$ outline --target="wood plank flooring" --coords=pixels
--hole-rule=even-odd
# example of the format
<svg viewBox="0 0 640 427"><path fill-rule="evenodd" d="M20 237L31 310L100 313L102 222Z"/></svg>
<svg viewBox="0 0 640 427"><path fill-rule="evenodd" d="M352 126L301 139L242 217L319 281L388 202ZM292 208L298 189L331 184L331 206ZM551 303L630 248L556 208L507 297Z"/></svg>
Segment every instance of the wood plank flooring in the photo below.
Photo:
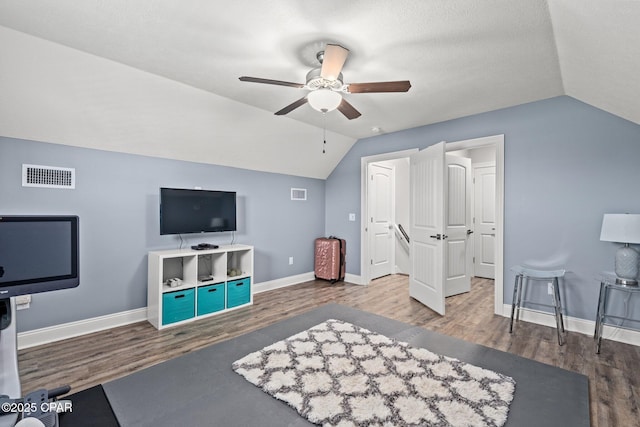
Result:
<svg viewBox="0 0 640 427"><path fill-rule="evenodd" d="M446 317L441 317L408 296L408 278L399 274L376 279L367 287L343 283L332 284L322 281L314 281L255 295L253 306L195 322L159 331L146 322L126 326L19 351L19 362L23 393L69 383L75 392L108 381L223 340L246 333L329 302L336 302L497 349L584 374L589 377L592 427L640 427L640 347L604 340L600 356L595 354L593 337L571 332L567 333L567 343L561 347L557 345L555 329L523 322L518 323L513 334L508 333L509 318L493 315L493 280L474 279L471 293L446 298Z"/></svg>

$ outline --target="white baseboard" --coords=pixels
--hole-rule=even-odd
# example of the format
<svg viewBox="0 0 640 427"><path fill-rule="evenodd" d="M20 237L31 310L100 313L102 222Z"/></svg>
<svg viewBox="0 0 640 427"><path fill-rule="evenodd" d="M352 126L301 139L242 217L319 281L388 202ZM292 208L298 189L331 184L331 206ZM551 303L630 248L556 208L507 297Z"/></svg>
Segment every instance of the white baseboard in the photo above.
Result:
<svg viewBox="0 0 640 427"><path fill-rule="evenodd" d="M362 278L360 275L356 275L348 273L346 273L345 276L345 281L349 283L360 285L364 285L363 281L362 283Z"/></svg>
<svg viewBox="0 0 640 427"><path fill-rule="evenodd" d="M136 309L58 325L18 333L18 349L24 349L57 341L125 325L147 320L147 308ZM254 289L254 294L315 280L313 271L297 275L255 284ZM345 280L351 283L360 284L360 276L347 274Z"/></svg>
<svg viewBox="0 0 640 427"><path fill-rule="evenodd" d="M315 280L315 276L314 272L309 272L298 275L282 278L260 283L254 284L254 294L285 287L291 286L309 281ZM347 273L345 275L345 281L353 284L362 285L362 281L361 276Z"/></svg>
<svg viewBox="0 0 640 427"><path fill-rule="evenodd" d="M604 324L602 338L633 345L640 346L640 331L621 328ZM536 310L521 308L520 321L524 321L556 328L555 317L552 313L543 312ZM565 330L569 331L578 332L587 335L593 336L595 328L595 321L592 321L563 315ZM511 304L504 304L502 316L506 317L510 317L511 313Z"/></svg>
<svg viewBox="0 0 640 427"><path fill-rule="evenodd" d="M284 287L290 286L305 282L315 280L314 272L307 272L309 273L298 274L300 275L290 276L286 277L265 282L257 283L254 286L253 293L255 294Z"/></svg>
<svg viewBox="0 0 640 427"><path fill-rule="evenodd" d="M82 320L24 332L18 333L18 349L23 349L91 333L146 320L147 318L147 308L136 309Z"/></svg>

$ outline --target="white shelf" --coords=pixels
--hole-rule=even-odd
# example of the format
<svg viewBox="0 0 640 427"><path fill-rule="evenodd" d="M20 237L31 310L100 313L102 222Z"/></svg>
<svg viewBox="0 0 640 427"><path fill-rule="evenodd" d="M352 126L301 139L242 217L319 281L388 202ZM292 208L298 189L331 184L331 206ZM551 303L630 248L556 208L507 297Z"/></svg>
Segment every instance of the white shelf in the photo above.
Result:
<svg viewBox="0 0 640 427"><path fill-rule="evenodd" d="M227 280L226 277L219 278L217 277L212 278L214 279L210 279L201 281L199 280L197 284L197 286L205 286L213 284L222 283L226 281Z"/></svg>
<svg viewBox="0 0 640 427"><path fill-rule="evenodd" d="M254 303L251 279L253 272L253 246L237 244L224 246L214 249L197 250L189 249L154 251L148 253L148 272L147 315L148 321L158 329L186 323L201 318L208 317ZM174 292L187 291L193 289L194 315L186 319L163 324L163 299L165 295ZM225 297L224 308L198 316L198 289L217 284L225 284ZM249 303L227 308L226 287L226 282L249 278ZM177 278L183 281L180 286L172 287L166 284L168 279ZM233 275L227 274L232 269L240 270L240 274ZM204 281L197 280L203 277L213 277ZM206 294L207 289L199 289Z"/></svg>
<svg viewBox="0 0 640 427"><path fill-rule="evenodd" d="M187 283L182 282L184 283L183 284L179 286L173 287L170 286L165 284L162 285L162 293L178 291L186 289L195 288L196 286L195 284Z"/></svg>

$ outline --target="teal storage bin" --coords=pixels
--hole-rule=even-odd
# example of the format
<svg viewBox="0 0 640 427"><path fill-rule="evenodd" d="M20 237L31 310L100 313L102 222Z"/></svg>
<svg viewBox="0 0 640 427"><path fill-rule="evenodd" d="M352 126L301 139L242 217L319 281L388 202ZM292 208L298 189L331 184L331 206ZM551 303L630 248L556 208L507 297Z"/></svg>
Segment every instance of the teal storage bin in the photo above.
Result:
<svg viewBox="0 0 640 427"><path fill-rule="evenodd" d="M230 308L249 303L251 298L251 289L250 278L241 278L243 279L232 280L227 282L227 308Z"/></svg>
<svg viewBox="0 0 640 427"><path fill-rule="evenodd" d="M216 284L198 287L197 292L197 315L200 316L222 310L225 308L225 287L224 282L220 284Z"/></svg>
<svg viewBox="0 0 640 427"><path fill-rule="evenodd" d="M166 325L195 317L195 294L194 289L186 289L186 290L164 293L162 296L163 300L162 311L162 324Z"/></svg>

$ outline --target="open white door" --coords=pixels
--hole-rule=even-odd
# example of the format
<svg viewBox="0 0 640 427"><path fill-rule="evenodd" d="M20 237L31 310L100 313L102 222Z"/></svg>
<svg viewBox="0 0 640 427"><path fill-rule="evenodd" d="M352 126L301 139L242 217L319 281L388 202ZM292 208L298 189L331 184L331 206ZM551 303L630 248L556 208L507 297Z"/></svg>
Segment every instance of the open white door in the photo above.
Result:
<svg viewBox="0 0 640 427"><path fill-rule="evenodd" d="M471 221L472 159L446 154L447 185L445 189L445 225L444 232L447 237L444 243L445 247L445 297L471 291L471 277L473 273L473 251L470 243Z"/></svg>
<svg viewBox="0 0 640 427"><path fill-rule="evenodd" d="M441 142L425 149L411 156L410 163L411 176L410 217L411 257L411 266L409 292L412 297L441 315L445 315L444 272L445 259L444 242L444 190L447 184L445 170L445 143Z"/></svg>

